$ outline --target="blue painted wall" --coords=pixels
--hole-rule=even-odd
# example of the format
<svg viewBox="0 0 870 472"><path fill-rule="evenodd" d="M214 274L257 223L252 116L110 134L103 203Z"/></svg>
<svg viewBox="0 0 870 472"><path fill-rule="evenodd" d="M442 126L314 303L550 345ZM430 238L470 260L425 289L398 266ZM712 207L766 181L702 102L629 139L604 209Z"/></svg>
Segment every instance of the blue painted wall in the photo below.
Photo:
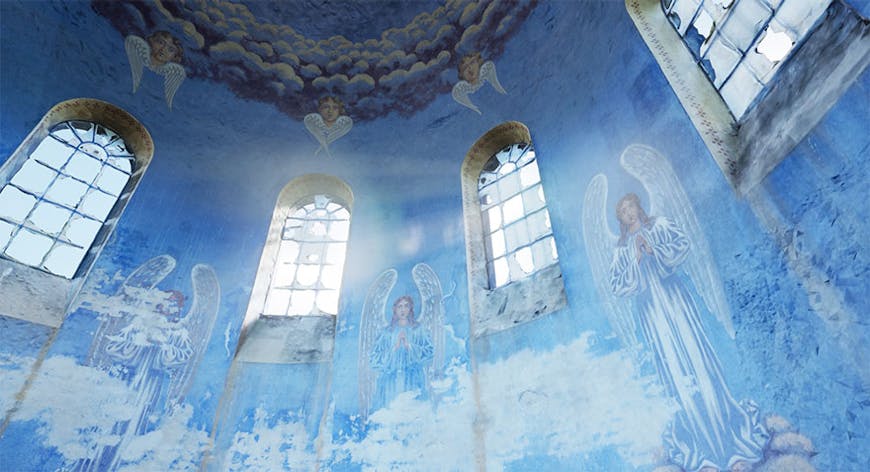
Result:
<svg viewBox="0 0 870 472"><path fill-rule="evenodd" d="M313 158L317 145L302 125L267 104L239 99L219 83L188 79L177 94L171 113L163 103L161 77L148 73L134 96L121 35L84 2L1 2L0 159L6 159L51 105L73 97L95 97L125 108L147 127L155 141L155 158L64 324L56 331L2 317L0 407L14 410L0 440L0 469L18 471L132 466L151 470L192 467L206 459L209 469L313 469L316 465L333 470L471 470L476 461L491 470L650 470L664 464L660 433L676 405L657 385L652 367L639 365L614 336L596 292L582 234L583 193L593 175L604 172L611 182L611 200L631 190L646 198L644 187L619 167L619 154L632 143L653 147L671 162L709 243L712 263L723 282L736 333L733 340L715 319L704 319L706 332L724 368L725 380L735 399L753 399L763 417L780 416L800 432L788 450L765 445L771 457L812 447L817 453L810 462L819 470L860 470L870 461L868 366L854 361L868 341L866 213L870 116L870 72L865 72L818 126L764 182L760 198L780 213L777 221L758 219L751 199L735 197L619 2L541 2L495 60L506 97L486 86L473 96L482 116L460 106L445 94L409 118L393 116L355 124L350 134L332 144L333 159ZM487 130L509 119L528 125L537 151L568 299L568 307L512 330L470 340L459 168L470 145ZM277 193L290 179L312 172L333 174L354 189L354 210L332 363L281 365L231 363ZM149 259L165 254L175 259L176 267L155 290L178 290L192 300L191 270L199 263L212 267L221 287L220 302L209 337L195 340L204 353L179 402L170 401L168 371L156 369L146 376L160 391L146 401L149 423L125 442L87 432L118 433L117 418L136 418L144 387L132 379L145 365L132 360L127 374L103 369L88 355L101 323L111 317L123 280ZM360 315L369 286L384 269L397 268L400 280L392 295L415 292L410 269L421 261L433 267L444 289L447 366L433 398L422 400L408 394L363 422L357 400ZM15 400L28 375L33 378L20 403ZM41 367L30 375L41 349L47 349Z"/></svg>

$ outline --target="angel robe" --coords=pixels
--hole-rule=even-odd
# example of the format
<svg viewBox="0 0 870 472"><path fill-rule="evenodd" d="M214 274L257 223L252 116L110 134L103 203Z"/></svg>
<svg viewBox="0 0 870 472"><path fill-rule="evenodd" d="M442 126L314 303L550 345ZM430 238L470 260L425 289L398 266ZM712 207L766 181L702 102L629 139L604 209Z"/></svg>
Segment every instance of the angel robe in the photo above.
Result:
<svg viewBox="0 0 870 472"><path fill-rule="evenodd" d="M757 411L752 404L738 404L728 390L719 361L702 327L702 317L711 315L689 279L678 270L690 251L690 242L682 230L666 218L656 217L638 231L627 236L625 244L617 247L610 271L610 283L613 293L618 296L633 297L635 311L646 342L652 351L659 378L669 394L681 406L664 437L670 460L688 471L695 471L705 466L727 469L738 460L758 462L767 437L766 430L759 424ZM639 262L636 241L639 236L645 240L652 253L643 252Z"/></svg>
<svg viewBox="0 0 870 472"><path fill-rule="evenodd" d="M376 409L387 405L397 394L415 389L425 393L426 387L425 369L433 356L433 346L426 330L423 326L400 326L396 325L387 329L380 334L372 350L370 358L371 366L379 372L376 396L373 401ZM408 344L399 343L399 336L403 333Z"/></svg>

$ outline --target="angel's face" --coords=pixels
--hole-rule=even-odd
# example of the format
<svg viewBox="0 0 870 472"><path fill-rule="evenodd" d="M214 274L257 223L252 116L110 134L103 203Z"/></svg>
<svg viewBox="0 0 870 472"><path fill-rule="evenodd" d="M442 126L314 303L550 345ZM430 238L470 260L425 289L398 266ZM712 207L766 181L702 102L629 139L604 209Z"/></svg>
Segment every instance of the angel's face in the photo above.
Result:
<svg viewBox="0 0 870 472"><path fill-rule="evenodd" d="M630 226L628 227L634 226L638 223L640 215L640 210L632 200L624 200L620 206L618 214L619 220L624 224Z"/></svg>
<svg viewBox="0 0 870 472"><path fill-rule="evenodd" d="M161 65L171 61L178 55L179 50L172 38L168 36L160 35L154 37L151 41L151 60L157 65Z"/></svg>
<svg viewBox="0 0 870 472"><path fill-rule="evenodd" d="M475 85L478 82L481 63L478 59L467 56L461 60L459 68L459 78Z"/></svg>
<svg viewBox="0 0 870 472"><path fill-rule="evenodd" d="M318 111L321 116L323 120L326 124L331 126L338 118L340 114L340 104L335 101L336 100L328 99L322 101L318 107Z"/></svg>
<svg viewBox="0 0 870 472"><path fill-rule="evenodd" d="M396 317L399 323L403 325L408 323L411 313L411 306L410 302L406 299L402 299L396 304L394 309Z"/></svg>

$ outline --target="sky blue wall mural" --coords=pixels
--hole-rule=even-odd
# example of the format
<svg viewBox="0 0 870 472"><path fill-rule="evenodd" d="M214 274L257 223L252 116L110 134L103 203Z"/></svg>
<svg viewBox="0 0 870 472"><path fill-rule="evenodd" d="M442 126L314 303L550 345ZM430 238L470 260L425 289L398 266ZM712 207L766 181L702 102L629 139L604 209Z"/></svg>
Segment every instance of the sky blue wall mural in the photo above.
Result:
<svg viewBox="0 0 870 472"><path fill-rule="evenodd" d="M280 2L217 2L209 9L196 2L45 2L0 2L0 161L7 159L49 107L68 98L91 97L110 102L132 113L152 133L155 158L61 326L57 330L0 315L1 470L24 470L235 470L476 470L695 471L707 466L723 470L861 470L870 460L870 382L866 295L870 262L865 242L870 112L870 72L865 71L844 97L751 196L736 196L721 173L620 2L408 2L338 3L333 16L306 1L308 21L275 23L296 14ZM479 339L471 336L460 167L471 145L495 125L519 120L531 130L568 301L567 308ZM334 175L350 185L355 199L331 360L314 363L278 364L233 361L276 199L287 181L312 172ZM337 38L348 18L380 17L397 8L392 20L348 29ZM184 51L154 62L153 33L166 30L164 47Z"/></svg>

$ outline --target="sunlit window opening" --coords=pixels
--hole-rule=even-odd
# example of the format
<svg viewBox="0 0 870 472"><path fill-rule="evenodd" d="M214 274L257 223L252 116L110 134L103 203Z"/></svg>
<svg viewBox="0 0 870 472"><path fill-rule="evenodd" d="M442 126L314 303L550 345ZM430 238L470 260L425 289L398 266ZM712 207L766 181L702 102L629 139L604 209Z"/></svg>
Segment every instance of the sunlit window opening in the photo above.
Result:
<svg viewBox="0 0 870 472"><path fill-rule="evenodd" d="M69 121L55 125L0 192L0 253L4 257L65 278L73 277L126 185L133 169L134 157L118 134L99 124L83 121Z"/></svg>
<svg viewBox="0 0 870 472"><path fill-rule="evenodd" d="M349 231L350 213L343 205L333 202L327 195L317 195L296 204L284 222L277 258L268 291L263 314L268 315L306 315L337 314L340 289Z"/></svg>
<svg viewBox="0 0 870 472"><path fill-rule="evenodd" d="M666 15L721 96L736 119L741 118L792 50L797 41L804 36L824 12L831 0L662 0L662 6Z"/></svg>
<svg viewBox="0 0 870 472"><path fill-rule="evenodd" d="M485 237L487 268L490 288L497 288L526 277L534 272L559 262L534 150L531 144L517 143L502 149L487 161L479 177L478 186Z"/></svg>

